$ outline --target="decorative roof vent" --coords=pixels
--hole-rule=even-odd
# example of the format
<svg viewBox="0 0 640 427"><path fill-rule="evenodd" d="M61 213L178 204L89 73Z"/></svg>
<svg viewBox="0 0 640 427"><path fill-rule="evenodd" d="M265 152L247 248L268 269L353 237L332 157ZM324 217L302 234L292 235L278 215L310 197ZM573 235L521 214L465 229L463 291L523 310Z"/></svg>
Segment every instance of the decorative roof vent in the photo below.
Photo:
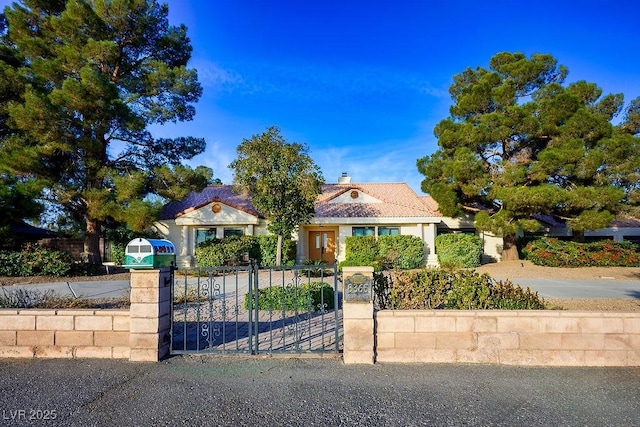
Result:
<svg viewBox="0 0 640 427"><path fill-rule="evenodd" d="M347 184L351 183L351 177L347 175L349 174L347 172L343 172L341 176L338 180L338 184Z"/></svg>

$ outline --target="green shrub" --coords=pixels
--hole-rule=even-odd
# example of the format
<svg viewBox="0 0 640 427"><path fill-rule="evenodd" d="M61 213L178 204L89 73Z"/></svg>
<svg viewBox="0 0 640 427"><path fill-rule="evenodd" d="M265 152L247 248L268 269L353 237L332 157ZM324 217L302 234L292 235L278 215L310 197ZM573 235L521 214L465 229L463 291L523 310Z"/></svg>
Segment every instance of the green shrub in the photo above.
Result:
<svg viewBox="0 0 640 427"><path fill-rule="evenodd" d="M250 259L255 259L262 267L271 266L275 266L277 243L277 236L232 236L221 239L215 239L201 243L196 249L196 262L199 267L213 267L225 265L235 265L243 261L245 255L248 254ZM291 265L295 264L296 254L296 242L284 239L283 242L283 250L282 265Z"/></svg>
<svg viewBox="0 0 640 427"><path fill-rule="evenodd" d="M213 267L227 265L236 265L243 261L245 254L249 254L249 258L257 258L260 252L257 238L253 236L231 236L223 239L215 239L199 244L195 252L196 262L199 267Z"/></svg>
<svg viewBox="0 0 640 427"><path fill-rule="evenodd" d="M295 286L275 286L258 290L258 309L272 311L318 311L323 304L324 309L332 310L335 306L334 301L334 290L329 284L322 282L310 282ZM248 310L254 305L249 303L250 298L250 294L245 294L244 308Z"/></svg>
<svg viewBox="0 0 640 427"><path fill-rule="evenodd" d="M398 235L396 236L379 236L378 240L379 252L379 259L386 269L412 269L424 266L425 257L424 244L420 237L407 235Z"/></svg>
<svg viewBox="0 0 640 427"><path fill-rule="evenodd" d="M37 276L54 276L59 277L68 275L72 269L74 263L72 257L66 252L47 249L39 245L29 245L19 252L14 252L0 251L0 276L20 277Z"/></svg>
<svg viewBox="0 0 640 427"><path fill-rule="evenodd" d="M482 249L482 240L477 236L469 234L441 234L436 237L435 243L438 260L441 266L448 268L474 268L479 266L481 262Z"/></svg>
<svg viewBox="0 0 640 427"><path fill-rule="evenodd" d="M396 236L379 236L377 240L374 236L350 236L345 239L346 249L344 261L340 263L340 267L349 266L372 266L376 272L384 269L411 269L420 267L424 265L425 255L423 242L419 237L406 235L398 235Z"/></svg>
<svg viewBox="0 0 640 427"><path fill-rule="evenodd" d="M480 275L472 271L449 271L441 269L423 269L418 271L402 272L395 272L390 274L374 273L374 289L377 303L381 309L543 309L544 301L538 297L537 292L531 292L528 287L525 291L519 286L513 285L510 281L496 282L487 274Z"/></svg>
<svg viewBox="0 0 640 427"><path fill-rule="evenodd" d="M258 259L260 266L265 267L276 266L277 236L271 235L266 236L258 236L257 239L259 247L259 254L256 258ZM296 242L289 239L283 239L282 258L282 265L294 265L296 260Z"/></svg>
<svg viewBox="0 0 640 427"><path fill-rule="evenodd" d="M603 267L616 266L640 266L640 247L630 242L616 242L608 240L589 243L581 243L570 241L564 241L557 239L544 237L535 240L527 244L523 251L524 258L531 261L536 265L558 267L574 267L597 266Z"/></svg>
<svg viewBox="0 0 640 427"><path fill-rule="evenodd" d="M349 266L369 266L373 267L375 271L379 271L381 268L379 261L379 252L378 241L372 236L348 236L345 240L345 260L340 263L340 267Z"/></svg>

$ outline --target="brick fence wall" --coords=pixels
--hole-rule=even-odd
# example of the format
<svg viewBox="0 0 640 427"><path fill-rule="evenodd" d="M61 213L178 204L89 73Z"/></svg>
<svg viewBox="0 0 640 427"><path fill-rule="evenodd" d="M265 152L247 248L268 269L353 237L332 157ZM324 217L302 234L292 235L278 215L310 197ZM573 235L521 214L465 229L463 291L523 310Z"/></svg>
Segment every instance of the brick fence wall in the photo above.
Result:
<svg viewBox="0 0 640 427"><path fill-rule="evenodd" d="M521 365L578 366L640 366L640 313L517 310L511 311L496 310L478 311L438 310L423 311L417 310L397 311L386 310L375 313L375 361L382 362L483 363Z"/></svg>
<svg viewBox="0 0 640 427"><path fill-rule="evenodd" d="M0 357L85 358L121 358L128 359L130 355L130 334L129 329L130 321L129 310L50 310L30 309L12 310L2 309L0 313Z"/></svg>
<svg viewBox="0 0 640 427"><path fill-rule="evenodd" d="M169 353L170 269L155 270L131 271L131 309L114 310L110 309L63 309L53 310L31 309L0 309L0 357L36 358L101 358L128 359L134 361L158 361Z"/></svg>

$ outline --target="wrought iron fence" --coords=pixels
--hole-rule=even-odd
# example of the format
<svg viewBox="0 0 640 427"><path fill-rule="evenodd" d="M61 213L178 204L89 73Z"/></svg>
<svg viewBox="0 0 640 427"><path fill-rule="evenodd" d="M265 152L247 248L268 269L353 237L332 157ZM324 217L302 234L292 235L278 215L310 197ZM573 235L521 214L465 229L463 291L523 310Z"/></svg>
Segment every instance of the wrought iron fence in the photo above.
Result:
<svg viewBox="0 0 640 427"><path fill-rule="evenodd" d="M250 354L340 352L342 344L341 310L336 266L300 266L260 269L253 262L246 266L229 266L176 271L172 292L172 354L197 353L227 353Z"/></svg>

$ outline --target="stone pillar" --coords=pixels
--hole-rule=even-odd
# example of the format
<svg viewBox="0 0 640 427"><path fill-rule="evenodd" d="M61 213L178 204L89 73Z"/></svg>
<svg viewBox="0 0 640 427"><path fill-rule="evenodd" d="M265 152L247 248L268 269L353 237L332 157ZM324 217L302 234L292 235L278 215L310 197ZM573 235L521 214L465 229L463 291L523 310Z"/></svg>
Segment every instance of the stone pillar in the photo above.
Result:
<svg viewBox="0 0 640 427"><path fill-rule="evenodd" d="M373 302L372 298L373 272L373 267L343 267L343 327L344 335L343 360L345 364L373 364L375 360L375 339Z"/></svg>
<svg viewBox="0 0 640 427"><path fill-rule="evenodd" d="M155 270L131 270L130 321L130 361L156 361L160 360L168 355L170 348L171 274L171 268L163 268Z"/></svg>

